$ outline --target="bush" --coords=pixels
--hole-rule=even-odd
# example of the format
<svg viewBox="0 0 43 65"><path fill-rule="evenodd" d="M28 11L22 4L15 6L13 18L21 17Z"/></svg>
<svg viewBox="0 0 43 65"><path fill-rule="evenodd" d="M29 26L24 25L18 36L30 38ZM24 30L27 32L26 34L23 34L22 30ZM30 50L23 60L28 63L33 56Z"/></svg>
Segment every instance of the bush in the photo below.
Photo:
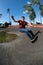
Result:
<svg viewBox="0 0 43 65"><path fill-rule="evenodd" d="M6 29L9 25L9 23L5 22L4 25L4 26Z"/></svg>

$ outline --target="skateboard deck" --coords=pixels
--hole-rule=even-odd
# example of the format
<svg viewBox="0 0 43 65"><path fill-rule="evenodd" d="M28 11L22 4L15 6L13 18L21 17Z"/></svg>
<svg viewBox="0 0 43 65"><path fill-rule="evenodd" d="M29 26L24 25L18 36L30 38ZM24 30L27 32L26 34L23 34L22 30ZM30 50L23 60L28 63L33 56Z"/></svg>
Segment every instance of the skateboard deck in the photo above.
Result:
<svg viewBox="0 0 43 65"><path fill-rule="evenodd" d="M38 37L37 35L33 41L31 42L34 43L37 41Z"/></svg>

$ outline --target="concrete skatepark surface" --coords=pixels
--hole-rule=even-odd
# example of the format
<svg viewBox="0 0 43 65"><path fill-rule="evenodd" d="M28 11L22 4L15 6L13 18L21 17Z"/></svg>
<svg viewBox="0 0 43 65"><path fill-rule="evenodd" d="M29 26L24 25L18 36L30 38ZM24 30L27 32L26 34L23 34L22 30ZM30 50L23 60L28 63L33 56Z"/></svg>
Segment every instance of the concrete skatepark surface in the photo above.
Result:
<svg viewBox="0 0 43 65"><path fill-rule="evenodd" d="M37 42L36 42L33 44L31 43L29 38L23 33L18 32L9 32L14 34L15 33L18 35L18 39L12 41L8 43L0 43L0 65L43 65L43 29L41 28L36 28L32 29L34 33L38 31L39 30L42 32L38 35L38 39Z"/></svg>

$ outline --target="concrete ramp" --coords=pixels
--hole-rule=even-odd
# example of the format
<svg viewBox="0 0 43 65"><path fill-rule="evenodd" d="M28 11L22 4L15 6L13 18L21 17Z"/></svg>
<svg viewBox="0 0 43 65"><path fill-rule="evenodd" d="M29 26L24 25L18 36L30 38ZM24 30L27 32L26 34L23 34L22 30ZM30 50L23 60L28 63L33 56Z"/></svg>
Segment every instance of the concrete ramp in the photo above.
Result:
<svg viewBox="0 0 43 65"><path fill-rule="evenodd" d="M17 32L19 33L17 33L19 37L18 38L18 39L9 43L0 43L0 65L43 65L43 29L41 28L42 29L38 28L32 28L32 29L34 33L38 31L39 30L42 32L38 35L38 39L37 42L36 42L33 44L32 44L27 36L23 33Z"/></svg>

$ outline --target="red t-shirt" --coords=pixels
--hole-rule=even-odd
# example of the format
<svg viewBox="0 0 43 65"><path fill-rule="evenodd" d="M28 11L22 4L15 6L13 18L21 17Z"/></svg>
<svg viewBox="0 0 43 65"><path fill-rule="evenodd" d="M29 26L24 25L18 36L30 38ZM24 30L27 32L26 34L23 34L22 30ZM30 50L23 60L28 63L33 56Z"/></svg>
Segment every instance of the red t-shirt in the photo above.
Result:
<svg viewBox="0 0 43 65"><path fill-rule="evenodd" d="M19 28L25 28L25 27L28 23L24 21L22 23L22 20L18 20L19 26Z"/></svg>

